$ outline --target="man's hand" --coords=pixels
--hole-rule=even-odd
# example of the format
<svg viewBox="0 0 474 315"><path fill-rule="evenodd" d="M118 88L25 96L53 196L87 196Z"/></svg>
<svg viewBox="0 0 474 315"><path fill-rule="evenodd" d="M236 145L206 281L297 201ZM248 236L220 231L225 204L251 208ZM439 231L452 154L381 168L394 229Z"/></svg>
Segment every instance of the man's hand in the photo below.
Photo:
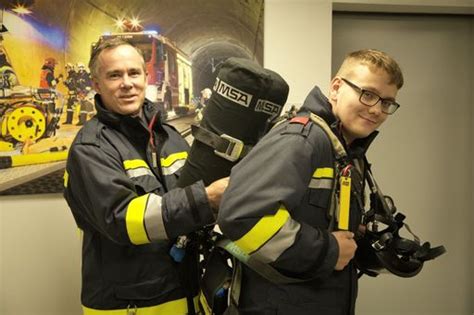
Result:
<svg viewBox="0 0 474 315"><path fill-rule="evenodd" d="M221 200L222 195L227 187L229 182L229 177L225 177L217 180L210 184L209 186L205 188L207 195L208 200L210 205L213 209L218 210Z"/></svg>
<svg viewBox="0 0 474 315"><path fill-rule="evenodd" d="M347 231L335 231L331 233L335 237L339 247L339 254L338 259L336 263L335 270L342 270L349 262L354 256L357 248L357 245L354 239L354 233Z"/></svg>

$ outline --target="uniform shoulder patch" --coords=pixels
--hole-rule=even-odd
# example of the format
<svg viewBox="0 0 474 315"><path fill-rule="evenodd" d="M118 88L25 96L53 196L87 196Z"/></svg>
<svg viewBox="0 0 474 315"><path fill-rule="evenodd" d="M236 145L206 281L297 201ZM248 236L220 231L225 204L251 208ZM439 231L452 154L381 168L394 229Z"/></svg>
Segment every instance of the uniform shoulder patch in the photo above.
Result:
<svg viewBox="0 0 474 315"><path fill-rule="evenodd" d="M311 129L311 121L309 117L302 116L298 116L289 120L289 122L282 134L297 134L301 135L305 137L309 134L309 130Z"/></svg>
<svg viewBox="0 0 474 315"><path fill-rule="evenodd" d="M299 116L300 117L295 117L290 120L290 123L296 123L300 124L305 125L309 122L310 118L309 117Z"/></svg>

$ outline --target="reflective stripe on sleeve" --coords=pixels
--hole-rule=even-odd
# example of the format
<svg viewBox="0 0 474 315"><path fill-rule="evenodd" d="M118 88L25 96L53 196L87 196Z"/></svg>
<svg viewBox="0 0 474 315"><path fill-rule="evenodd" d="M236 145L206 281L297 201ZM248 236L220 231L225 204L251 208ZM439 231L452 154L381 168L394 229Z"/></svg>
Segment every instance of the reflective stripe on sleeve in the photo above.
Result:
<svg viewBox="0 0 474 315"><path fill-rule="evenodd" d="M83 311L83 315L123 315L127 314L148 315L154 315L158 314L163 315L181 315L188 314L187 301L185 297L180 299L171 301L154 306L146 307L133 308L132 306L128 309L104 310L99 310L86 307L82 305ZM197 298L196 296L194 304L196 305Z"/></svg>
<svg viewBox="0 0 474 315"><path fill-rule="evenodd" d="M126 224L127 232L132 243L137 245L150 243L152 241L165 240L167 237L162 217L162 197L152 193L150 193L145 195L134 198L128 205L126 217Z"/></svg>
<svg viewBox="0 0 474 315"><path fill-rule="evenodd" d="M145 210L146 210L148 198L149 198L150 194L146 194L135 198L130 202L127 209L126 218L126 224L127 232L129 236L131 242L136 245L145 244L150 242L147 235L144 223Z"/></svg>
<svg viewBox="0 0 474 315"><path fill-rule="evenodd" d="M165 158L161 158L160 163L161 161L162 171L164 175L169 175L173 174L184 166L186 160L188 156L188 152L180 152L172 154Z"/></svg>
<svg viewBox="0 0 474 315"><path fill-rule="evenodd" d="M145 214L145 226L151 241L155 241L168 239L165 229L163 220L162 215L162 197L155 194L150 194L147 207Z"/></svg>
<svg viewBox="0 0 474 315"><path fill-rule="evenodd" d="M318 168L313 174L312 178L308 187L310 188L317 189L332 189L333 186L334 170L333 168Z"/></svg>
<svg viewBox="0 0 474 315"><path fill-rule="evenodd" d="M135 160L125 160L123 163L124 167L129 178L136 178L145 175L154 176L148 165L144 160L137 159Z"/></svg>
<svg viewBox="0 0 474 315"><path fill-rule="evenodd" d="M287 249L293 245L296 239L296 235L300 229L301 225L296 221L291 218L289 218L278 232L266 243L259 249L251 255L251 256L264 263L269 263L273 262Z"/></svg>
<svg viewBox="0 0 474 315"><path fill-rule="evenodd" d="M275 235L288 220L291 219L287 210L283 206L273 215L267 215L262 218L255 224L250 231L234 242L235 244L247 254L249 254L253 252L259 248Z"/></svg>

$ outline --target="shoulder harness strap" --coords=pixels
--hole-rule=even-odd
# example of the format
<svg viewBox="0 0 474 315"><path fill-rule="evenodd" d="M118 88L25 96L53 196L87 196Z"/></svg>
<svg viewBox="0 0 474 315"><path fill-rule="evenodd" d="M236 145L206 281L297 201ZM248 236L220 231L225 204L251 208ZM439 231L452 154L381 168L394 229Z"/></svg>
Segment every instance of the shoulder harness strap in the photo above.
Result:
<svg viewBox="0 0 474 315"><path fill-rule="evenodd" d="M329 138L332 144L336 154L336 159L339 160L344 158L348 156L342 144L335 134L333 132L327 123L319 116L315 114L311 113L310 116L311 120L316 124L322 128Z"/></svg>

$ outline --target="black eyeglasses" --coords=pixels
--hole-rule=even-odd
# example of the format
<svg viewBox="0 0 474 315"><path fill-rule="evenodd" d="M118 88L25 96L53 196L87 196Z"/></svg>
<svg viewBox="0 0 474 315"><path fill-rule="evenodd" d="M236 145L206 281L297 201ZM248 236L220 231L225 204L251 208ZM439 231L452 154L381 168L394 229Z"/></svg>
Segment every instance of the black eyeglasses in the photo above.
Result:
<svg viewBox="0 0 474 315"><path fill-rule="evenodd" d="M399 104L392 100L386 99L383 98L373 92L361 88L356 85L348 80L341 77L342 80L355 90L360 93L359 101L363 104L371 107L376 105L380 100L382 108L382 112L390 115L394 113L400 106Z"/></svg>

